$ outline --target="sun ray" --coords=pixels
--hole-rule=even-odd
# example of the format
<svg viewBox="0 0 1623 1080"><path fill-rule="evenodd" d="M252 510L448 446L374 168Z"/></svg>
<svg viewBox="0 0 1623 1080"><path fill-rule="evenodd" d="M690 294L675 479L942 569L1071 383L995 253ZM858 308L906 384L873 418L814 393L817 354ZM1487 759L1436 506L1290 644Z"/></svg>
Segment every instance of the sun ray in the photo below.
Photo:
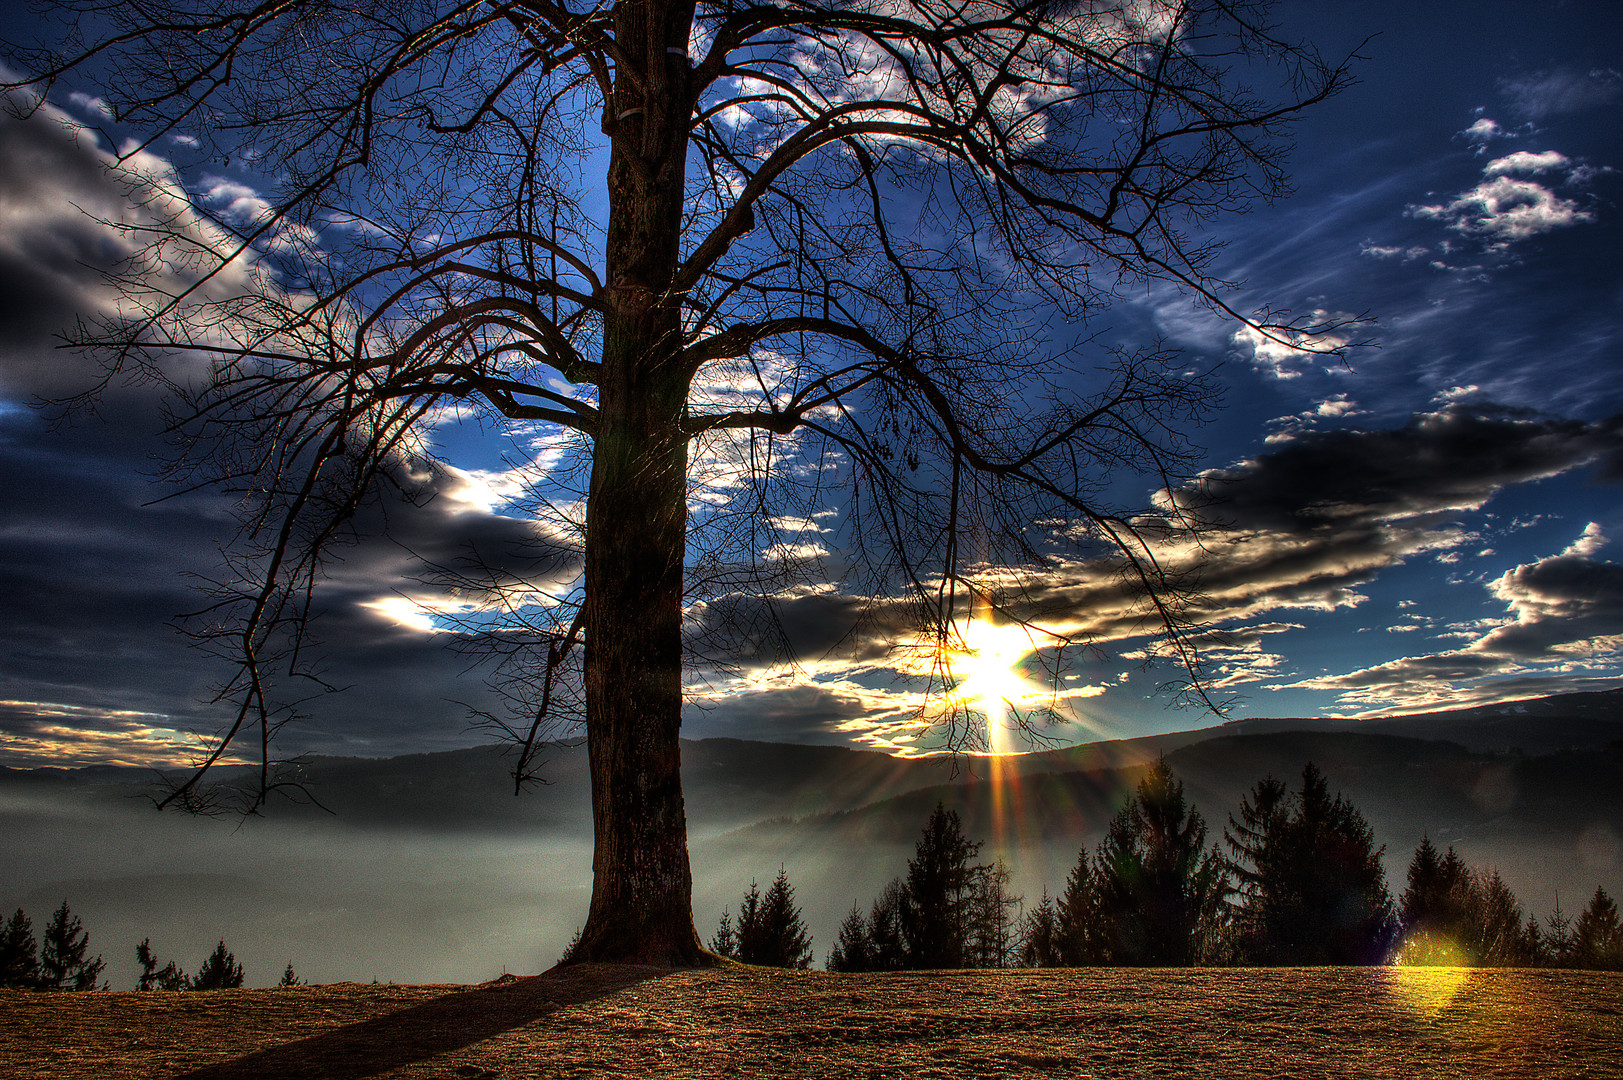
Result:
<svg viewBox="0 0 1623 1080"><path fill-rule="evenodd" d="M1030 708L1046 691L1028 680L1017 666L1039 648L1029 628L1019 624L999 624L977 617L954 627L963 648L950 650L947 659L953 682L950 694L952 705L985 717L988 750L994 757L1012 752L1011 735L1020 725L1020 710Z"/></svg>

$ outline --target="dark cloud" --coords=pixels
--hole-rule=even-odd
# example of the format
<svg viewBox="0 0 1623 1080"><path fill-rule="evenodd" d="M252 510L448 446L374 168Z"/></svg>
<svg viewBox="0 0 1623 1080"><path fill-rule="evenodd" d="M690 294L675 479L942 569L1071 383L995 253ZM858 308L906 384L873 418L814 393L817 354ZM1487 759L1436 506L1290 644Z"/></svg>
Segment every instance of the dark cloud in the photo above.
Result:
<svg viewBox="0 0 1623 1080"><path fill-rule="evenodd" d="M0 322L7 330L0 338L0 393L21 397L53 397L82 390L82 371L54 347L60 334L82 315L99 311L108 299L103 277L129 251L120 234L100 222L132 218L122 187L108 173L106 159L95 150L95 138L46 109L23 121L0 107L0 222Z"/></svg>
<svg viewBox="0 0 1623 1080"><path fill-rule="evenodd" d="M1594 423L1455 405L1418 416L1400 429L1313 432L1233 469L1207 473L1201 486L1179 492L1179 502L1196 506L1207 496L1216 501L1205 513L1227 528L1299 535L1330 531L1386 530L1395 522L1425 521L1442 514L1478 508L1504 487L1552 476L1623 451L1623 417Z"/></svg>
<svg viewBox="0 0 1623 1080"><path fill-rule="evenodd" d="M26 404L83 393L103 375L95 359L55 347L75 317L105 309L111 295L103 275L126 250L119 234L89 217L132 220L123 185L83 135L43 112L24 121L0 114L0 317L6 330L0 345L0 495L0 618L8 631L0 650L0 725L12 743L73 757L98 747L125 761L138 751L183 758L195 745L187 733L216 731L224 709L207 701L231 668L198 652L174 625L177 617L205 605L196 576L219 577L237 526L228 497L204 492L184 495L154 479L171 450L159 434L165 425L161 389L115 381L87 407L68 413ZM468 657L445 647L451 635L423 630L417 604L471 602L469 595L436 579L431 567L469 569L472 561L505 579L555 587L578 573L579 555L568 538L550 537L533 522L499 513L487 484L476 474L449 468L415 480L412 503L390 495L369 507L357 523L358 539L331 560L315 631L327 647L316 668L327 683L353 688L337 698L318 693L302 707L321 721L289 729L285 751L380 752L411 746L458 746L470 741L462 701L481 703L486 692ZM313 685L286 684L287 697L310 698Z"/></svg>
<svg viewBox="0 0 1623 1080"><path fill-rule="evenodd" d="M1300 432L1274 451L1205 476L1167 498L1208 523L1198 536L1177 532L1156 551L1165 566L1190 574L1198 596L1187 612L1192 621L1222 625L1280 610L1337 608L1359 602L1355 588L1414 555L1451 549L1467 541L1460 515L1480 509L1505 488L1564 473L1615 456L1623 445L1623 426L1616 419L1592 423L1452 404L1395 429ZM1106 641L1155 629L1115 575L1097 563L1064 563L1026 587L1030 607Z"/></svg>
<svg viewBox="0 0 1623 1080"><path fill-rule="evenodd" d="M683 734L690 738L725 737L759 738L766 731L773 741L797 743L848 744L853 740L853 729L867 730L874 721L872 697L863 693L805 684L755 690L747 694L720 697L687 707Z"/></svg>
<svg viewBox="0 0 1623 1080"><path fill-rule="evenodd" d="M1496 695L1508 695L1511 683L1537 683L1545 694L1570 690L1598 678L1615 678L1623 668L1623 565L1594 557L1606 542L1601 530L1591 523L1575 543L1559 554L1516 566L1488 584L1489 592L1505 604L1506 617L1474 637L1466 646L1438 653L1406 657L1353 672L1303 681L1292 686L1338 691L1345 705L1375 709L1397 706L1412 708L1472 702Z"/></svg>
<svg viewBox="0 0 1623 1080"><path fill-rule="evenodd" d="M1281 350L1272 366L1301 376L1285 382L1243 373L1234 384L1269 403L1233 402L1238 428L1212 438L1223 459L1247 453L1267 416L1306 416L1259 453L1177 494L1187 504L1216 495L1202 542L1175 530L1154 545L1169 568L1199 575L1189 617L1227 632L1204 640L1218 685L1288 684L1294 612L1352 608L1370 583L1402 564L1474 551L1471 516L1508 489L1589 466L1607 481L1623 478L1618 411L1616 218L1600 167L1616 164L1615 134L1552 121L1619 101L1623 80L1614 68L1557 68L1527 47L1537 73L1501 82L1505 104L1478 118L1481 134L1555 134L1492 163L1445 139L1469 114L1419 113L1410 85L1385 67L1330 107L1341 120L1316 128L1310 115L1297 176L1308 196L1237 223L1227 277L1250 281L1239 306L1276 302L1302 310L1376 312L1383 348L1342 367ZM49 120L49 111L27 122L0 117L0 507L0 727L16 745L66 741L135 759L143 746L183 745L185 730L214 730L219 715L200 701L229 668L206 660L167 624L199 602L185 575L214 571L235 527L224 498L200 494L153 504L161 416L154 390L115 385L92 413L54 431L20 403L84 390L97 373L54 339L75 316L108 310L100 272L126 252L127 239L91 219L138 220L87 130ZM317 720L290 730L289 749L377 752L470 742L459 700L481 700L483 678L427 615L477 601L429 571L476 556L499 574L544 588L567 588L579 567L572 539L505 512L478 473L448 470L423 482L424 506L381 501L359 522L362 537L329 566L317 628L326 646L320 673L351 692L308 703ZM916 677L905 644L916 622L906 604L820 585L760 599L715 597L691 610L694 651L734 663L716 670L689 722L696 733L885 743L906 729ZM1457 630L1462 648L1343 674L1320 697L1375 704L1409 692L1508 693L1567 688L1616 655L1618 567L1590 549L1532 559L1486 585L1506 614L1498 625ZM1156 627L1111 564L1072 557L988 580L1017 607L1130 656ZM1477 248L1517 227L1517 206L1527 227L1541 223L1535 180L1556 199L1581 199L1587 182L1605 197L1575 205L1593 219L1488 259ZM1442 389L1470 381L1485 398L1538 404L1547 414L1454 406L1395 421ZM216 206L252 209L252 177L209 180ZM1215 320L1178 339L1206 357L1229 350L1230 331ZM1481 67L1476 98L1449 93L1449 110L1475 104L1500 68ZM1415 37L1426 79L1455 79ZM1444 223L1402 211L1435 204Z"/></svg>
<svg viewBox="0 0 1623 1080"><path fill-rule="evenodd" d="M1606 543L1599 528L1591 524L1577 542L1561 554L1515 567L1489 584L1489 591L1506 605L1512 620L1490 631L1472 647L1478 651L1529 662L1581 655L1589 643L1606 642L1601 648L1607 659L1618 658L1618 640L1623 634L1623 565L1593 557Z"/></svg>
<svg viewBox="0 0 1623 1080"><path fill-rule="evenodd" d="M1287 642L1299 624L1257 620L1281 613L1354 607L1365 599L1362 589L1386 572L1419 556L1442 556L1479 541L1463 521L1506 489L1612 460L1623 448L1623 425L1616 419L1590 423L1502 408L1454 403L1391 429L1301 430L1270 452L1216 472L1168 497L1209 522L1199 535L1174 529L1153 544L1157 559L1195 591L1182 612L1192 623L1214 628L1196 641L1210 659L1214 686L1228 688L1288 677ZM785 657L776 646L786 639L809 674L824 678L913 672L905 647L915 625L901 602L865 599L829 589L763 601L735 597L695 608L695 622L717 642L733 631L731 658L748 672L770 669ZM1161 626L1115 563L1071 558L986 578L1021 616L1138 657ZM1607 615L1581 616L1577 608L1557 606L1549 593L1566 574L1586 596L1603 596L1605 568L1571 566L1570 560L1521 568L1495 587L1509 605L1523 591L1549 615L1539 634L1570 641L1600 633ZM1420 684L1488 678L1505 672L1503 659L1461 650L1417 661L1407 671ZM1344 688L1361 684L1355 673Z"/></svg>

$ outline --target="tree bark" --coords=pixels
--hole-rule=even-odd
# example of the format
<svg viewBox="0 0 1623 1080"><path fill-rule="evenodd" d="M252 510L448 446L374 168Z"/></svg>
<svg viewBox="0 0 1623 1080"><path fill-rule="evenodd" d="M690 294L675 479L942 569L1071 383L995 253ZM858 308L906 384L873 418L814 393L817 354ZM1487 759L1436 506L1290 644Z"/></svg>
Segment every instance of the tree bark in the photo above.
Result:
<svg viewBox="0 0 1623 1080"><path fill-rule="evenodd" d="M682 965L706 962L691 915L691 881L680 770L682 687L681 608L685 546L686 445L669 420L668 396L627 385L612 391L605 385L588 514L585 574L585 679L594 822L594 885L590 913L573 959Z"/></svg>
<svg viewBox="0 0 1623 1080"><path fill-rule="evenodd" d="M691 375L679 367L681 300L670 291L679 264L687 131L690 108L685 54L692 4L632 0L616 9L617 35L640 78L619 77L605 124L611 136L604 338L585 550L585 683L594 816L594 886L590 912L572 959L681 965L710 963L693 925L679 741L682 707L682 601L684 592L687 445L681 427Z"/></svg>

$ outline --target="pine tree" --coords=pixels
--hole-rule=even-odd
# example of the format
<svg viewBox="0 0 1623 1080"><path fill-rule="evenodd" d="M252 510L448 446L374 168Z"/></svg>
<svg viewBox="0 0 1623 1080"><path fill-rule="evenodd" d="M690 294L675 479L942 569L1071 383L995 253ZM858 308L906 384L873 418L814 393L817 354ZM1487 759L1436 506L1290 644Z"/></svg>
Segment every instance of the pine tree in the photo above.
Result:
<svg viewBox="0 0 1623 1080"><path fill-rule="evenodd" d="M737 936L733 928L729 910L724 909L719 921L717 929L708 946L709 951L723 957L736 958L738 950Z"/></svg>
<svg viewBox="0 0 1623 1080"><path fill-rule="evenodd" d="M740 905L740 912L734 928L735 950L732 957L743 962L749 962L747 957L759 949L761 895L757 883L753 880Z"/></svg>
<svg viewBox="0 0 1623 1080"><path fill-rule="evenodd" d="M1482 884L1451 846L1440 856L1428 837L1424 837L1408 867L1408 883L1402 898L1401 920L1405 939L1402 950L1403 963L1415 964L1476 965L1484 954L1483 930L1485 901Z"/></svg>
<svg viewBox="0 0 1623 1080"><path fill-rule="evenodd" d="M1235 951L1249 963L1265 964L1281 962L1286 925L1293 920L1293 905L1301 893L1287 884L1290 875L1290 817L1288 785L1270 776L1256 783L1251 792L1241 798L1239 821L1231 814L1224 835L1231 852L1228 865L1237 885L1231 923Z"/></svg>
<svg viewBox="0 0 1623 1080"><path fill-rule="evenodd" d="M872 970L872 957L866 922L857 904L853 901L853 906L841 925L836 943L827 960L827 969L832 972L860 972Z"/></svg>
<svg viewBox="0 0 1623 1080"><path fill-rule="evenodd" d="M1304 768L1301 788L1295 800L1298 853L1305 864L1299 880L1304 896L1303 948L1297 963L1344 965L1379 964L1385 962L1396 932L1396 922L1381 860L1385 845L1375 846L1373 832L1360 812L1339 793L1332 800L1324 775L1310 762Z"/></svg>
<svg viewBox="0 0 1623 1080"><path fill-rule="evenodd" d="M811 940L804 925L785 871L782 867L763 898L755 881L741 903L736 932L736 952L731 954L744 963L764 966L802 968L809 966L811 955Z"/></svg>
<svg viewBox="0 0 1623 1080"><path fill-rule="evenodd" d="M239 988L244 980L244 971L222 940L204 962L191 982L191 990L206 991Z"/></svg>
<svg viewBox="0 0 1623 1080"><path fill-rule="evenodd" d="M1044 888L1040 902L1022 918L1018 955L1019 966L1030 968L1046 968L1064 966L1059 910Z"/></svg>
<svg viewBox="0 0 1623 1080"><path fill-rule="evenodd" d="M1544 933L1538 917L1534 914L1529 914L1522 932L1530 966L1552 966L1550 944Z"/></svg>
<svg viewBox="0 0 1623 1080"><path fill-rule="evenodd" d="M65 899L43 933L40 954L40 985L46 989L83 991L95 989L105 963L99 955L93 960L86 960L89 938L79 918L71 914Z"/></svg>
<svg viewBox="0 0 1623 1080"><path fill-rule="evenodd" d="M1519 903L1496 868L1481 881L1478 938L1481 944L1481 962L1489 966L1512 967L1530 966L1535 962L1536 940L1530 940L1526 932L1523 913Z"/></svg>
<svg viewBox="0 0 1623 1080"><path fill-rule="evenodd" d="M277 984L278 988L291 988L306 985L306 983L298 977L290 961L289 961L280 980Z"/></svg>
<svg viewBox="0 0 1623 1080"><path fill-rule="evenodd" d="M1310 762L1303 769L1301 790L1288 794L1284 784L1271 778L1258 782L1241 804L1239 821L1232 816L1225 834L1231 853L1227 861L1241 886L1234 917L1237 959L1252 964L1370 964L1384 962L1395 930L1392 905L1373 832L1359 811L1338 793L1332 800L1323 774Z"/></svg>
<svg viewBox="0 0 1623 1080"><path fill-rule="evenodd" d="M8 921L0 938L0 987L23 988L38 986L40 975L37 951L37 944L33 935L31 921L20 907Z"/></svg>
<svg viewBox="0 0 1623 1080"><path fill-rule="evenodd" d="M1597 887L1592 899L1574 925L1571 952L1573 967L1594 970L1623 970L1623 928L1616 903L1602 887Z"/></svg>
<svg viewBox="0 0 1623 1080"><path fill-rule="evenodd" d="M1097 892L1094 886L1094 865L1085 846L1079 853L1077 862L1067 879L1065 890L1060 898L1056 912L1057 922L1059 964L1070 967L1094 965L1104 961L1104 946L1099 917Z"/></svg>
<svg viewBox="0 0 1623 1080"><path fill-rule="evenodd" d="M875 900L870 912L867 936L869 944L871 971L893 971L907 968L909 961L907 948L902 928L903 914L909 904L906 888L901 879L892 879Z"/></svg>
<svg viewBox="0 0 1623 1080"><path fill-rule="evenodd" d="M769 888L760 907L760 930L757 949L753 956L740 955L744 962L776 967L803 969L809 966L812 953L811 938L807 932L784 869L780 866L780 871Z"/></svg>
<svg viewBox="0 0 1623 1080"><path fill-rule="evenodd" d="M1014 958L1017 947L1015 930L1019 920L1020 896L1010 893L1008 886L1012 874L1000 858L994 864L974 868L966 905L964 960L967 967L998 969L1009 967Z"/></svg>
<svg viewBox="0 0 1623 1080"><path fill-rule="evenodd" d="M136 990L141 991L155 990L176 991L188 989L191 983L180 968L171 960L162 970L158 970L156 958L150 947L150 938L145 938L137 948L137 958L142 967Z"/></svg>
<svg viewBox="0 0 1623 1080"><path fill-rule="evenodd" d="M961 968L966 962L967 904L976 867L971 864L981 846L964 838L959 815L939 803L928 820L907 868L906 901L901 911L901 931L906 944L908 967L919 969Z"/></svg>
<svg viewBox="0 0 1623 1080"><path fill-rule="evenodd" d="M1113 819L1095 857L1094 880L1099 924L1108 963L1144 966L1177 966L1200 962L1215 950L1228 881L1222 859L1205 846L1206 827L1200 813L1187 803L1182 785L1162 758L1139 783L1136 793Z"/></svg>
<svg viewBox="0 0 1623 1080"><path fill-rule="evenodd" d="M1548 928L1544 939L1545 943L1546 961L1550 966L1563 967L1571 966L1573 959L1574 936L1571 916L1564 912L1557 891L1554 912L1545 920Z"/></svg>

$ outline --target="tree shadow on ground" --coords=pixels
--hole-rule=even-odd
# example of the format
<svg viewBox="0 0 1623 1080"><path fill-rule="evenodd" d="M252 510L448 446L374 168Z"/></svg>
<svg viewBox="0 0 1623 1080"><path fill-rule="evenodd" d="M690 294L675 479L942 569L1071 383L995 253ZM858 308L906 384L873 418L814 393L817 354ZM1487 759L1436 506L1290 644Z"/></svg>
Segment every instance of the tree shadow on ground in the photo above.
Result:
<svg viewBox="0 0 1623 1080"><path fill-rule="evenodd" d="M361 1080L446 1054L533 1022L561 1008L604 997L665 973L668 969L614 965L581 965L452 993L401 1010L176 1075L175 1080Z"/></svg>

